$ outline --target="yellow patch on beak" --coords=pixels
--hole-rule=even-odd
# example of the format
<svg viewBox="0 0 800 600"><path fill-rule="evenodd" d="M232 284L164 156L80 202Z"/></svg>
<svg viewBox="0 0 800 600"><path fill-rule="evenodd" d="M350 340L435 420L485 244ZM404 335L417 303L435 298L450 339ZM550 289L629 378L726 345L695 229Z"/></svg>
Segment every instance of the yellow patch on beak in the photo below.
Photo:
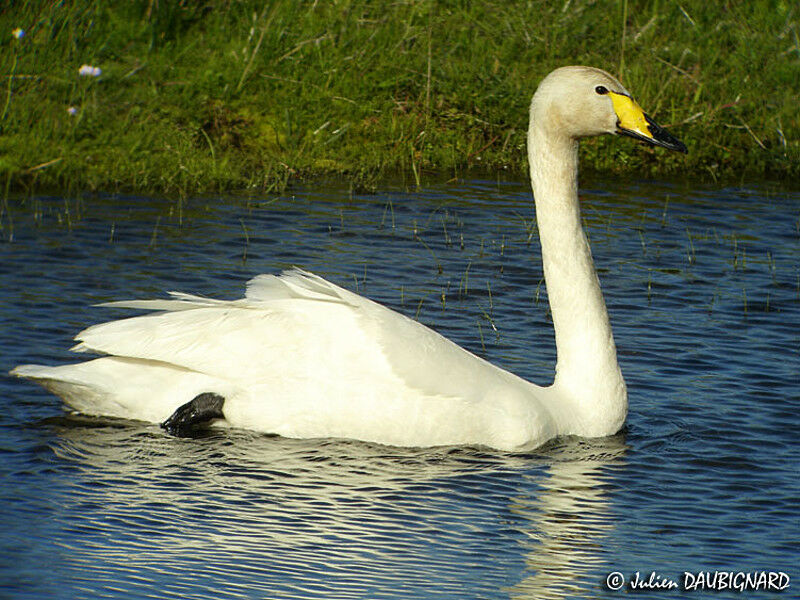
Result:
<svg viewBox="0 0 800 600"><path fill-rule="evenodd" d="M618 127L638 134L647 138L653 138L648 125L643 109L629 96L612 92L607 93L612 101L614 109L619 121Z"/></svg>
<svg viewBox="0 0 800 600"><path fill-rule="evenodd" d="M634 138L651 145L664 147L673 150L686 153L688 148L670 133L651 119L633 99L626 95L609 91L608 95L610 96L617 119L617 129L616 133Z"/></svg>

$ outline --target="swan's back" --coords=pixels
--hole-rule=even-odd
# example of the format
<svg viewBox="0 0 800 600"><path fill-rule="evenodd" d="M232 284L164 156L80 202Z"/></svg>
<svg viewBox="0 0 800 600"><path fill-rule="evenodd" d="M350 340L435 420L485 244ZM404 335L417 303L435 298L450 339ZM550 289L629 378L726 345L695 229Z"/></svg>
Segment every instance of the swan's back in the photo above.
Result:
<svg viewBox="0 0 800 600"><path fill-rule="evenodd" d="M248 282L246 296L242 300L222 301L172 292L173 300L113 302L107 305L122 308L154 309L160 311L147 315L105 323L88 328L77 335L75 351L160 361L220 377L270 379L265 374L276 367L287 373L297 370L297 362L313 368L315 379L333 380L345 372L323 373L322 368L363 365L366 358L375 372L391 373L422 394L482 399L490 389L518 379L457 345L434 331L403 315L307 272L295 269L278 276L260 275Z"/></svg>
<svg viewBox="0 0 800 600"><path fill-rule="evenodd" d="M99 324L78 333L76 351L107 355L95 361L58 368L20 367L17 374L37 379L82 412L98 413L160 422L197 394L212 391L225 397L225 419L229 424L294 437L346 437L399 445L481 444L512 448L528 444L530 438L551 435L554 425L546 413L530 428L531 395L540 389L472 354L432 330L404 316L309 273L293 269L281 276L261 275L248 282L245 299L224 301L173 293L172 299L118 302L111 306L157 311L145 315ZM159 382L157 390L180 389L175 398L152 393L150 381Z"/></svg>

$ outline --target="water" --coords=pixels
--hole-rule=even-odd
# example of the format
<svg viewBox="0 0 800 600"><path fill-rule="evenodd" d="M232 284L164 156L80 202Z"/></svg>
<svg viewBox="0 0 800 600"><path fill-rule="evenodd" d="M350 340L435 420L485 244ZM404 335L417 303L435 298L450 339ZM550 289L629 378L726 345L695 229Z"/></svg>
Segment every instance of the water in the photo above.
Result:
<svg viewBox="0 0 800 600"><path fill-rule="evenodd" d="M290 440L242 431L214 431L198 439L172 439L154 425L64 416L59 400L29 383L0 375L5 410L0 415L0 598L589 598L622 596L604 586L609 572L682 581L684 571L784 571L792 586L780 594L694 591L687 598L793 597L800 584L800 452L797 433L800 428L800 194L763 189L720 189L648 182L617 185L602 181L586 184L581 199L631 398L627 427L617 435L599 440L562 439L524 456L468 448L398 449L347 441ZM83 327L124 314L88 305L115 299L160 297L169 289L233 299L240 296L249 276L299 265L421 320L479 355L542 385L552 380L554 346L527 183L472 181L409 193L399 188L352 198L345 189L310 187L279 198L171 201L124 197L10 199L0 216L0 373L25 362L66 363L71 339ZM683 598L681 590L637 591L647 598Z"/></svg>

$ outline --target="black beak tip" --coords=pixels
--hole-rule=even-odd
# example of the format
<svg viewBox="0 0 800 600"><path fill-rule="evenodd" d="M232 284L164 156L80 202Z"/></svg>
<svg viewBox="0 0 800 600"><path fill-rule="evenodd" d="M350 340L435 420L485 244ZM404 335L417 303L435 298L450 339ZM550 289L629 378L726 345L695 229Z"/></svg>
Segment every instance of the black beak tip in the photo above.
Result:
<svg viewBox="0 0 800 600"><path fill-rule="evenodd" d="M666 147L670 149L684 154L688 154L688 149L685 144L676 138L673 138L672 144Z"/></svg>
<svg viewBox="0 0 800 600"><path fill-rule="evenodd" d="M651 132L653 135L653 142L655 145L659 145L668 149L683 153L688 155L688 150L685 144L681 141L662 128L655 129L651 128Z"/></svg>
<svg viewBox="0 0 800 600"><path fill-rule="evenodd" d="M618 134L633 138L650 146L658 146L683 153L688 155L688 150L685 144L670 134L665 130L660 128L656 130L652 127L650 127L652 138L633 131L625 129L619 129L617 132Z"/></svg>
<svg viewBox="0 0 800 600"><path fill-rule="evenodd" d="M652 136L652 140L646 140L652 144L661 146L671 150L677 151L685 154L689 154L686 145L664 128L655 123L649 116L645 114L645 118L648 124L648 128Z"/></svg>

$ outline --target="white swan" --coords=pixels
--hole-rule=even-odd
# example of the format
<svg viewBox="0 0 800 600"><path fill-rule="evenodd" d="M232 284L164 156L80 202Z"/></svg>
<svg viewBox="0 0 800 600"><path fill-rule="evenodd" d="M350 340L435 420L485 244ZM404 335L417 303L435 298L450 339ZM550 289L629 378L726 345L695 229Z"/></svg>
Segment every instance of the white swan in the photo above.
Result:
<svg viewBox="0 0 800 600"><path fill-rule="evenodd" d="M653 144L685 152L685 146L649 119L617 80L600 69L567 66L550 73L540 84L531 102L528 152L547 290L555 328L557 359L555 382L549 387L538 387L479 358L417 322L304 271L294 270L278 276L260 275L248 282L245 299L225 302L172 292L172 299L111 303L116 306L158 311L150 314L93 326L78 334L76 351L107 355L95 360L56 367L23 365L11 373L37 381L79 412L164 423L178 434L198 420L295 437L341 437L401 446L480 445L508 451L531 449L558 435L603 436L615 433L624 424L627 408L626 386L618 365L612 331L581 220L577 192L578 138L609 133L625 134Z"/></svg>

